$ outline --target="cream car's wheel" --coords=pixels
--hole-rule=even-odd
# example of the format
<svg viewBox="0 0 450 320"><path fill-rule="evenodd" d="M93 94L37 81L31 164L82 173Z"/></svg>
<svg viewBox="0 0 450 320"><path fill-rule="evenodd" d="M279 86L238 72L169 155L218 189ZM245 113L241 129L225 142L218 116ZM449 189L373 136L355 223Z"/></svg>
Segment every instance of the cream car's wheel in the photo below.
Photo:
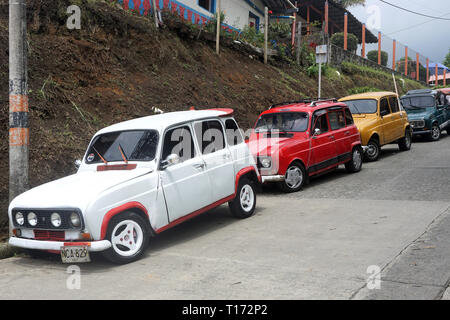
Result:
<svg viewBox="0 0 450 320"><path fill-rule="evenodd" d="M256 192L254 184L252 181L246 178L242 178L239 182L238 188L235 199L229 203L230 210L234 216L241 219L249 217L253 214L255 209L256 203Z"/></svg>
<svg viewBox="0 0 450 320"><path fill-rule="evenodd" d="M148 243L149 237L147 225L143 218L137 214L132 212L127 212L113 218L109 223L106 239L110 241L112 246L111 248L104 252L106 258L115 263L123 264L138 260L143 253Z"/></svg>

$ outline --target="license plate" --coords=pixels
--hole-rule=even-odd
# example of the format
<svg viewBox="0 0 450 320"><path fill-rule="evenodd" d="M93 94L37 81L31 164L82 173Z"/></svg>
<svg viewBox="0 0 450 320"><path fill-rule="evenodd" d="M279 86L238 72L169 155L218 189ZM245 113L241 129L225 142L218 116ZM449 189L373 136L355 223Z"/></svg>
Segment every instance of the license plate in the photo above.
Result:
<svg viewBox="0 0 450 320"><path fill-rule="evenodd" d="M62 262L65 263L79 263L90 262L90 258L88 248L87 246L63 246L61 249L61 254Z"/></svg>

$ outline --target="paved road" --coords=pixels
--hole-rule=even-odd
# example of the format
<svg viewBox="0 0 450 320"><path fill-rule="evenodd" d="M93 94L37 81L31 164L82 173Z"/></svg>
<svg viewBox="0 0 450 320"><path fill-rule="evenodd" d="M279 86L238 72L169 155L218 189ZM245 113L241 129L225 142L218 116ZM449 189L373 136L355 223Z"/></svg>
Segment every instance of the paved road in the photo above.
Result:
<svg viewBox="0 0 450 320"><path fill-rule="evenodd" d="M23 256L0 261L0 298L111 299L340 299L415 298L431 299L450 297L450 293L444 293L450 277L450 154L450 136L444 135L441 141L434 143L416 142L410 152L398 152L396 146L385 147L380 162L366 163L360 173L351 175L340 169L331 174L314 179L301 193L285 195L272 188L265 189L259 197L256 216L243 221L232 219L225 205L164 233L153 240L150 248L142 260L126 266L112 266L98 257L94 263L81 265L81 290L67 290L67 266L54 259L34 259ZM367 290L368 267L374 265L381 269L381 289Z"/></svg>

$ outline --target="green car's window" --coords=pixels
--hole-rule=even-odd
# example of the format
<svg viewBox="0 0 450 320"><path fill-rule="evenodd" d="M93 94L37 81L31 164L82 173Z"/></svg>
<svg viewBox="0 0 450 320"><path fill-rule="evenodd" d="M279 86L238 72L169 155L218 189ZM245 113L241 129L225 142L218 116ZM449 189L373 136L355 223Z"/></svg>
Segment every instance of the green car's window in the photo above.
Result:
<svg viewBox="0 0 450 320"><path fill-rule="evenodd" d="M371 99L362 99L358 100L351 100L343 102L349 107L349 108L352 114L373 114L377 112L377 100Z"/></svg>
<svg viewBox="0 0 450 320"><path fill-rule="evenodd" d="M409 109L410 110L420 108L433 107L435 104L435 100L433 96L417 96L413 97L403 97L401 100L403 105L405 109Z"/></svg>

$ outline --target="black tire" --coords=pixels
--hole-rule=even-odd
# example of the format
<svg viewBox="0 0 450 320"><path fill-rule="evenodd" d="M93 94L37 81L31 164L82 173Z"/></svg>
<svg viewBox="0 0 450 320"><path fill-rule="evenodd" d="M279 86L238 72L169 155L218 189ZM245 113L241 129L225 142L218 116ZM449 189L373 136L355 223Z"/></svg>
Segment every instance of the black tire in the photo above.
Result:
<svg viewBox="0 0 450 320"><path fill-rule="evenodd" d="M105 239L111 241L112 247L107 250L102 252L103 256L110 261L117 264L126 264L138 260L143 254L149 242L150 232L149 233L148 223L139 215L133 212L124 212L124 213L114 216L109 223ZM120 243L115 242L121 241L127 245L131 243L127 240L131 240L136 244L136 248L132 249ZM131 232L126 231L127 228L132 230L133 239L127 238ZM125 234L118 241L114 241L113 236L113 231L117 240L121 234Z"/></svg>
<svg viewBox="0 0 450 320"><path fill-rule="evenodd" d="M287 168L285 176L285 180L278 183L279 187L283 192L288 193L296 192L301 190L307 180L306 171L304 167L301 163L294 162Z"/></svg>
<svg viewBox="0 0 450 320"><path fill-rule="evenodd" d="M447 134L450 135L450 128L449 126L446 130Z"/></svg>
<svg viewBox="0 0 450 320"><path fill-rule="evenodd" d="M362 167L362 157L363 159L362 153L362 149L359 147L355 147L352 151L352 156L351 160L346 163L345 164L346 171L350 173L355 173L361 171Z"/></svg>
<svg viewBox="0 0 450 320"><path fill-rule="evenodd" d="M408 129L406 129L405 134L405 136L398 141L398 145L400 150L403 151L407 151L411 149L412 141L412 134L410 130Z"/></svg>
<svg viewBox="0 0 450 320"><path fill-rule="evenodd" d="M429 140L432 141L438 141L440 139L441 135L441 130L438 124L434 123L432 126L431 132L428 136Z"/></svg>
<svg viewBox="0 0 450 320"><path fill-rule="evenodd" d="M231 212L233 216L240 219L244 219L249 217L253 215L256 205L256 188L254 183L250 180L246 178L241 178L238 185L237 192L235 198L229 203L229 207Z"/></svg>
<svg viewBox="0 0 450 320"><path fill-rule="evenodd" d="M368 149L365 153L364 156L364 158L365 160L370 162L377 161L379 157L381 152L381 148L379 143L377 139L373 138L371 138L367 145Z"/></svg>

